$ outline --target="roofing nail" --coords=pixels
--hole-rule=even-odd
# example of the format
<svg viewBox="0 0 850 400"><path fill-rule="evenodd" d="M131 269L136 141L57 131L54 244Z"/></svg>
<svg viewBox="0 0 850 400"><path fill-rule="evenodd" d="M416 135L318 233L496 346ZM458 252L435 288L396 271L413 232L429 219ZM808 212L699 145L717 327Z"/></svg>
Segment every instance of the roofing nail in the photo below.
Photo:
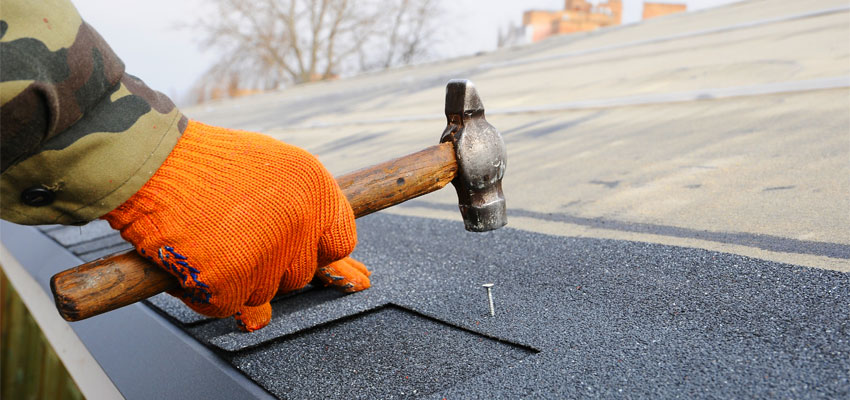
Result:
<svg viewBox="0 0 850 400"><path fill-rule="evenodd" d="M489 304L489 309L491 317L495 317L494 304L491 288L495 285L492 283L487 283L482 285L487 291L488 298Z"/></svg>

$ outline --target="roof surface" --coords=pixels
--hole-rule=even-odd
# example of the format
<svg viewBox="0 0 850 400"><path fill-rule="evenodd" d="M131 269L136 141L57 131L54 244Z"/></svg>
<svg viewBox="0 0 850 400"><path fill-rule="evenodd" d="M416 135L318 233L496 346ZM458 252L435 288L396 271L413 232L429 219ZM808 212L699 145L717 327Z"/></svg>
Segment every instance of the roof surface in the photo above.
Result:
<svg viewBox="0 0 850 400"><path fill-rule="evenodd" d="M304 85L277 92L185 109L190 118L230 127L264 132L314 152L337 175L436 144L445 125L443 106L446 81L455 77L473 80L487 109L487 119L502 132L507 146L508 164L504 185L512 227L540 233L633 240L703 248L802 265L850 271L850 146L848 142L850 96L850 25L846 0L774 0L741 2L714 9L655 18L639 24L551 38L540 43L481 55L332 82ZM458 220L455 192L446 189L387 212Z"/></svg>
<svg viewBox="0 0 850 400"><path fill-rule="evenodd" d="M463 232L453 189L444 190L358 220L359 245L354 255L373 270L372 289L347 296L315 287L275 300L272 324L252 334L238 333L232 321L204 319L166 295L72 325L125 396L140 399L175 394L229 398L271 395L284 398L370 398L733 397L841 398L850 396L850 183L850 7L843 1L773 1L744 2L717 9L658 18L641 24L555 38L537 44L483 55L292 89L185 110L190 117L212 124L262 131L313 151L336 175L436 144L445 124L442 113L445 82L452 78L472 78L483 98L489 120L503 132L509 159L505 183L510 227L482 235ZM102 220L84 227L23 228L3 223L3 242L40 282L77 260L90 260L128 247ZM489 316L483 283L493 283L496 317ZM25 242L41 249L60 246L61 257L42 250L23 250Z"/></svg>
<svg viewBox="0 0 850 400"><path fill-rule="evenodd" d="M198 315L170 296L160 294L146 302L218 356L274 395L281 398L403 398L425 396L432 398L607 397L624 395L637 398L678 397L761 398L794 394L793 398L842 398L850 394L850 274L841 272L782 264L726 253L656 244L591 238L566 238L508 228L473 236L453 221L379 213L358 220L360 244L354 255L372 268L372 289L347 296L330 289L312 287L274 300L272 322L266 328L249 334L238 332L231 319L215 320ZM55 240L68 242L72 230L81 239L96 237L106 246L116 234L101 222L84 228L68 227L44 232ZM494 284L495 317L490 317L484 283Z"/></svg>

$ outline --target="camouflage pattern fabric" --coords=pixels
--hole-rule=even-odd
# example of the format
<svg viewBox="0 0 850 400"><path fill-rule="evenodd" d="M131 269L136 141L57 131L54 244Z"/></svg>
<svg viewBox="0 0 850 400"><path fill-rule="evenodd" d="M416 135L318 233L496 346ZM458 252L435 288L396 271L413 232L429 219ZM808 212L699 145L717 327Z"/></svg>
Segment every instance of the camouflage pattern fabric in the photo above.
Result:
<svg viewBox="0 0 850 400"><path fill-rule="evenodd" d="M125 73L123 63L94 29L83 21L72 4L65 0L3 0L0 4L0 150L0 218L22 224L78 224L100 217L120 205L140 189L166 158L189 123L168 97L147 87L141 80ZM28 204L21 198L24 193L35 189L52 191L52 201L36 206Z"/></svg>

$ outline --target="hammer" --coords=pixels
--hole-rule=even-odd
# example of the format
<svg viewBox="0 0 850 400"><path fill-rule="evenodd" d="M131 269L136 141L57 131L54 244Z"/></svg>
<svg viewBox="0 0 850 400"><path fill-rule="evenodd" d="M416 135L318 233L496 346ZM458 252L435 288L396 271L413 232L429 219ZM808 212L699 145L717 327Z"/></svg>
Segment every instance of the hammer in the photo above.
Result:
<svg viewBox="0 0 850 400"><path fill-rule="evenodd" d="M439 144L415 153L341 176L336 179L358 218L442 188L451 180L458 194L459 206L466 230L480 232L497 229L507 224L506 208L501 182L506 166L506 151L501 135L485 118L483 104L473 84L467 80L452 80L447 83L445 107L447 126L441 136ZM61 272L52 277L51 286L58 311L67 321L78 321L128 305L168 290L179 288L178 281L162 268L137 254L134 249L101 258Z"/></svg>

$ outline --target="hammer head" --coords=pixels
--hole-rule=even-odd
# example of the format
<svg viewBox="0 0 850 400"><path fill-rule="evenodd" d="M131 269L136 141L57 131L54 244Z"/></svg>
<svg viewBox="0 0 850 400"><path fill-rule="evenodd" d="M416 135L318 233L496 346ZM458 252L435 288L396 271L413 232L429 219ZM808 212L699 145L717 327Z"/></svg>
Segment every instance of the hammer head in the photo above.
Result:
<svg viewBox="0 0 850 400"><path fill-rule="evenodd" d="M465 228L469 231L481 232L497 229L507 224L506 205L501 185L506 166L506 152L504 143L500 134L485 118L483 104L474 85L469 80L452 80L447 84L445 110L448 124L441 138L441 142L450 141L454 143L458 170L456 176L452 182L458 194L460 210L464 220Z"/></svg>

